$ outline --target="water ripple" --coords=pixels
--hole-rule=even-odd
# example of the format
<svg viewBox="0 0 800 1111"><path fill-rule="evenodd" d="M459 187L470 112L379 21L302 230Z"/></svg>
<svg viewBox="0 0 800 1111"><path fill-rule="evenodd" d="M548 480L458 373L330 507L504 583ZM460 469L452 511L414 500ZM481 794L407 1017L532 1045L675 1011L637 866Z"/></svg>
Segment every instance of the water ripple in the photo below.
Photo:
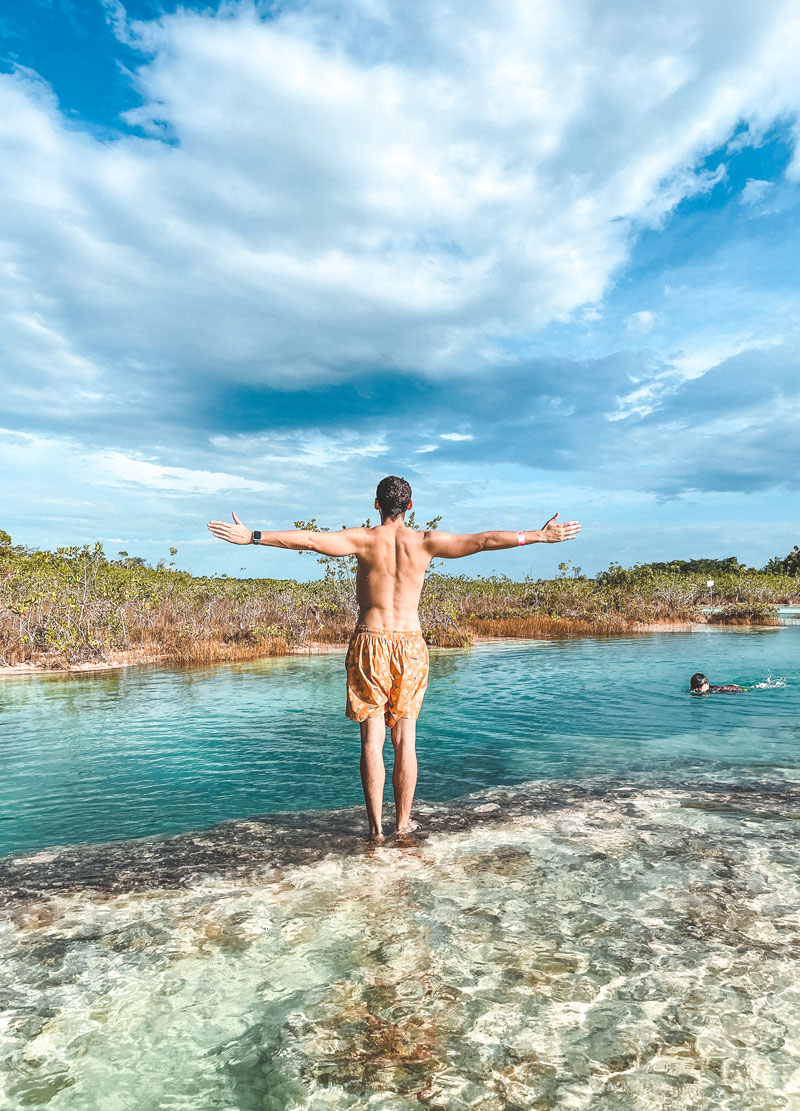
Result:
<svg viewBox="0 0 800 1111"><path fill-rule="evenodd" d="M423 808L426 837L368 848L353 829L354 812L276 816L171 839L43 852L2 862L0 1100L11 1111L51 1103L64 1111L99 1107L215 1109L380 1107L502 1111L523 1108L720 1109L791 1108L797 1088L800 1010L794 970L800 957L800 868L796 848L800 785L774 772L731 782L711 767L702 775L655 784L612 776L580 782L538 782Z"/></svg>

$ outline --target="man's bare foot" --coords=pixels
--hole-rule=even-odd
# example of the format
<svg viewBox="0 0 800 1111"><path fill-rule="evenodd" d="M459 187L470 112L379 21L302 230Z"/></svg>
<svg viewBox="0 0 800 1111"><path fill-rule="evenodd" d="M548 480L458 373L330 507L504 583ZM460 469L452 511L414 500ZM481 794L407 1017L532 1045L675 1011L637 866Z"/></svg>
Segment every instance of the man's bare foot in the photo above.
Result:
<svg viewBox="0 0 800 1111"><path fill-rule="evenodd" d="M396 830L396 835L404 835L416 831L419 827L419 823L410 819L403 827L398 826Z"/></svg>
<svg viewBox="0 0 800 1111"><path fill-rule="evenodd" d="M369 836L370 841L375 842L381 842L385 840L385 838L382 830L371 830Z"/></svg>

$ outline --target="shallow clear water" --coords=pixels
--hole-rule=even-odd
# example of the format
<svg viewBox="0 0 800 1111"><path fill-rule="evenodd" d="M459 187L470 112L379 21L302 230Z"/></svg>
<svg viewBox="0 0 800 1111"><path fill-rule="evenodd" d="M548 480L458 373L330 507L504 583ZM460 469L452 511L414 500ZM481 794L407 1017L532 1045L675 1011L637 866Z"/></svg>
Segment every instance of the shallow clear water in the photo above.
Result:
<svg viewBox="0 0 800 1111"><path fill-rule="evenodd" d="M28 676L0 681L0 854L60 844L166 834L204 828L224 819L289 810L324 809L360 802L358 727L345 718L343 652L324 656L185 669L130 668L103 675ZM800 713L800 626L760 630L712 629L618 639L508 642L431 653L431 680L418 727L421 798L439 801L493 785L621 771L751 763L797 768ZM786 686L699 699L686 694L690 674L703 669L716 682L762 683L769 676L785 680Z"/></svg>
<svg viewBox="0 0 800 1111"><path fill-rule="evenodd" d="M39 849L0 857L0 1107L15 1111L39 1105L59 1111L277 1111L296 1109L655 1111L800 1109L800 856L797 852L800 628L716 630L621 640L479 646L471 652L432 653L434 674L421 725L421 794L421 835L375 847L364 842L362 805L332 811L323 800L358 801L357 730L341 716L341 656L174 672L146 669L98 678L30 678L2 686L2 756L12 775L3 788L7 832ZM764 684L745 694L694 699L684 691L689 675L700 668L714 679ZM121 840L142 828L150 837Z"/></svg>
<svg viewBox="0 0 800 1111"><path fill-rule="evenodd" d="M634 778L554 781L421 808L427 838L365 849L357 810L328 815L313 831L267 822L231 822L208 834L94 847L0 861L0 1106L15 1111L34 1105L69 1111L361 1108L508 1111L531 1108L762 1111L797 1107L800 1099L800 866L796 845L800 790L768 773L734 785L718 774L649 785Z"/></svg>

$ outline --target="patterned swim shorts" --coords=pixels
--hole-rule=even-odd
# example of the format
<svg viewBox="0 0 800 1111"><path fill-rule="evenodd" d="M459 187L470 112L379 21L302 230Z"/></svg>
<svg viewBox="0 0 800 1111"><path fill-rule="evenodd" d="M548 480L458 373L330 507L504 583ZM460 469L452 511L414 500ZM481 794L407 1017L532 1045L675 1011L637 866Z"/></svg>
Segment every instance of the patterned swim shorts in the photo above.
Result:
<svg viewBox="0 0 800 1111"><path fill-rule="evenodd" d="M346 658L347 680L347 716L357 722L382 715L390 728L401 718L417 718L422 704L428 680L429 658L427 646L420 631L391 631L357 624L350 640Z"/></svg>

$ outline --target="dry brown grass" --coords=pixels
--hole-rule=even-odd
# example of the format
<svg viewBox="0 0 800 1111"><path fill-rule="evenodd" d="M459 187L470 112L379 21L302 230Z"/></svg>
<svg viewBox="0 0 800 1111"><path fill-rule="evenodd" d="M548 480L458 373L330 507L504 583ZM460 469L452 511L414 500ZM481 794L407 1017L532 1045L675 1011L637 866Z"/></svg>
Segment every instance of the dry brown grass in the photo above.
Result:
<svg viewBox="0 0 800 1111"><path fill-rule="evenodd" d="M609 616L596 620L591 620L568 617L555 617L544 614L532 614L528 616L519 616L499 618L472 618L467 622L469 630L478 635L492 637L543 638L573 636L614 636L636 629L636 623L614 616Z"/></svg>
<svg viewBox="0 0 800 1111"><path fill-rule="evenodd" d="M197 663L244 660L272 656L284 656L290 651L285 639L280 637L255 637L236 641L213 635L204 637L184 638L170 645L163 642L152 645L152 653L157 653L161 658L176 662Z"/></svg>
<svg viewBox="0 0 800 1111"><path fill-rule="evenodd" d="M156 661L174 663L206 663L255 659L270 656L285 656L291 651L284 638L274 637L254 638L248 641L235 642L212 635L201 638L184 638L168 643L156 641L143 641L134 649L111 648L91 654L36 653L6 652L7 665L11 667L27 664L50 670L67 670L108 666L123 666Z"/></svg>
<svg viewBox="0 0 800 1111"><path fill-rule="evenodd" d="M31 654L27 647L16 637L13 632L2 637L2 643L0 646L2 649L2 659L0 659L0 666L6 666L13 667L31 661ZM0 630L0 635L2 635L3 630Z"/></svg>
<svg viewBox="0 0 800 1111"><path fill-rule="evenodd" d="M199 663L285 655L288 651L287 635L282 635L273 627L264 628L263 615L257 615L263 622L260 630L258 624L248 627L234 605L225 600L221 605L216 605L206 620L190 620L188 614L176 612L167 604L149 616L147 623L132 623L130 638L165 659L177 662L194 662Z"/></svg>
<svg viewBox="0 0 800 1111"><path fill-rule="evenodd" d="M312 631L316 642L328 644L340 644L347 643L353 631L354 623L351 617L347 614L339 615L326 615L320 626Z"/></svg>
<svg viewBox="0 0 800 1111"><path fill-rule="evenodd" d="M460 648L469 646L472 642L472 636L469 630L452 625L444 627L423 628L423 634L428 645L432 647L445 648Z"/></svg>

